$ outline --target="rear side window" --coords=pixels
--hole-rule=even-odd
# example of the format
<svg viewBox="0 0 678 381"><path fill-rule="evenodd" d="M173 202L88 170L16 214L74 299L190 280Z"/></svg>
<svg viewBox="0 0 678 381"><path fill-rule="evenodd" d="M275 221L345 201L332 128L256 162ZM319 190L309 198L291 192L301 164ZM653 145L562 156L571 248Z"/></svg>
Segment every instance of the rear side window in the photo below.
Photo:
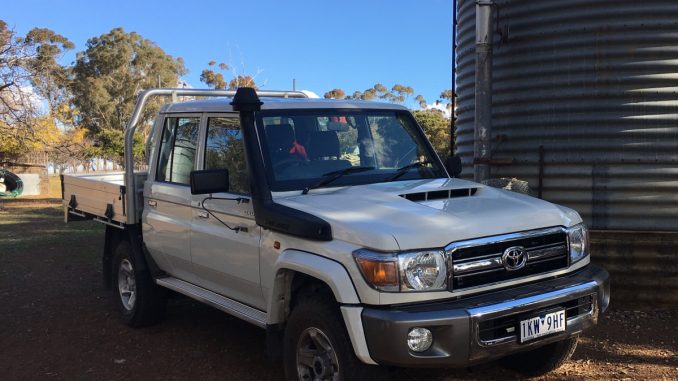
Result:
<svg viewBox="0 0 678 381"><path fill-rule="evenodd" d="M204 169L228 169L229 173L229 183L230 191L234 193L249 194L249 185L245 157L242 132L240 129L240 123L238 117L213 117L208 119L205 155L204 164Z"/></svg>
<svg viewBox="0 0 678 381"><path fill-rule="evenodd" d="M166 182L187 185L189 184L190 174L194 167L195 156L196 152L200 117L170 117L165 119L165 123L162 136L157 170L156 175L156 180Z"/></svg>

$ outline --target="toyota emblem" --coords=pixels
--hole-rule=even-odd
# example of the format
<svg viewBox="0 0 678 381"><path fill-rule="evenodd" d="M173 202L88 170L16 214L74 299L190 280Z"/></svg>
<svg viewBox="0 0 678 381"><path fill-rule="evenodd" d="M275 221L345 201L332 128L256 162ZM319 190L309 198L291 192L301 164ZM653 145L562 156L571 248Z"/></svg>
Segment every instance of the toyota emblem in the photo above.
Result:
<svg viewBox="0 0 678 381"><path fill-rule="evenodd" d="M523 246L513 246L515 247L510 247L505 250L502 256L502 263L504 267L507 271L513 271L518 270L524 267L527 261L528 257L527 253Z"/></svg>

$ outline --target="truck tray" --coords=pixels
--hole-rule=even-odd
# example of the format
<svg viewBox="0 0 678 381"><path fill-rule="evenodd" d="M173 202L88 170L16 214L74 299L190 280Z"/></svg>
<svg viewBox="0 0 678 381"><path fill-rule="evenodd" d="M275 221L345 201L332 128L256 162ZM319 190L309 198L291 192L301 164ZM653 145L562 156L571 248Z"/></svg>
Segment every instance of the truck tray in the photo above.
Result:
<svg viewBox="0 0 678 381"><path fill-rule="evenodd" d="M127 223L126 210L126 195L127 190L124 184L124 172L110 172L106 173L77 175L61 175L62 189L62 197L64 209L65 222L74 219L93 219L100 222L122 228ZM146 173L135 173L135 184L142 185L146 177Z"/></svg>

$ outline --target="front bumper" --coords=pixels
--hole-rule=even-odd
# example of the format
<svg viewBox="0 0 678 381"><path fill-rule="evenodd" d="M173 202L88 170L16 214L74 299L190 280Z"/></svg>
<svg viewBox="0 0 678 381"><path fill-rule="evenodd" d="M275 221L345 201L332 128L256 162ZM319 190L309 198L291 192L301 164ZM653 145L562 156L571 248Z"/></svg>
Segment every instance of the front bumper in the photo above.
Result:
<svg viewBox="0 0 678 381"><path fill-rule="evenodd" d="M362 314L363 330L371 359L382 365L443 367L463 367L505 356L517 352L531 349L577 335L596 324L599 316L609 306L609 273L600 267L590 265L585 268L567 276L518 287L506 289L456 301L436 302L419 305L397 306L386 309L364 308ZM516 334L520 319L531 317L536 313L553 308L565 308L567 320L566 331L520 344ZM433 344L427 351L420 353L412 352L407 345L407 333L414 327L428 328L433 334Z"/></svg>

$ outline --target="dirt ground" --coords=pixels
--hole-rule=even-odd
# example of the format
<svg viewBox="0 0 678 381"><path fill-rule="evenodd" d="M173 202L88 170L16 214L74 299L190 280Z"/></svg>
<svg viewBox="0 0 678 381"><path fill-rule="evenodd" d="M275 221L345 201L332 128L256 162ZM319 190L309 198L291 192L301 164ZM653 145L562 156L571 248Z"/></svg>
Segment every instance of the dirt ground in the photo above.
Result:
<svg viewBox="0 0 678 381"><path fill-rule="evenodd" d="M177 298L170 301L167 319L158 326L136 330L124 326L117 318L107 290L102 287L100 259L103 241L103 227L90 221L64 225L58 199L18 199L0 202L0 380L281 380L281 365L266 360L264 331L211 308L187 299ZM583 337L572 361L541 380L678 380L678 308L660 309L613 300L611 309L598 326ZM520 379L516 375L492 364L467 369L443 370L399 369L393 372L393 380L455 380Z"/></svg>

